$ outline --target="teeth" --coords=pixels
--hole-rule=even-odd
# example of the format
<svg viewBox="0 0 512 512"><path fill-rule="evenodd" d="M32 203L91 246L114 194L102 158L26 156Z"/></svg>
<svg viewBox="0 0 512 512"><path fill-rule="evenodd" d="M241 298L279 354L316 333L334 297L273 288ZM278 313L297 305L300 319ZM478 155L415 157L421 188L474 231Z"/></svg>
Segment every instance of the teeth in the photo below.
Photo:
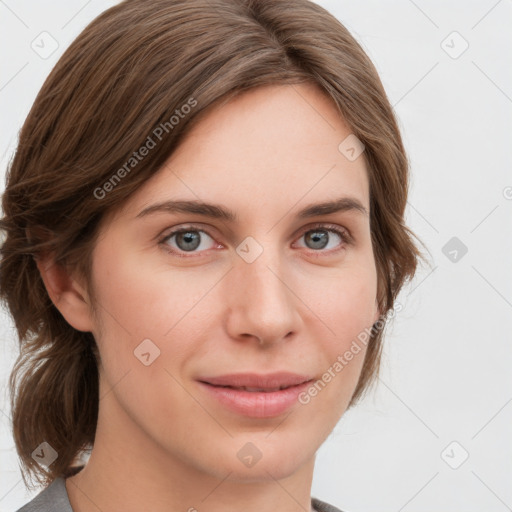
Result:
<svg viewBox="0 0 512 512"><path fill-rule="evenodd" d="M239 389L251 392L274 392L286 388L286 386L282 386L284 387L269 388L265 389L252 387L237 387L233 389Z"/></svg>
<svg viewBox="0 0 512 512"><path fill-rule="evenodd" d="M286 385L278 387L270 388L264 388L266 389L254 387L241 386L219 385L217 386L219 387L228 388L232 389L241 390L252 392L274 392L279 391L283 389L286 389L291 386Z"/></svg>

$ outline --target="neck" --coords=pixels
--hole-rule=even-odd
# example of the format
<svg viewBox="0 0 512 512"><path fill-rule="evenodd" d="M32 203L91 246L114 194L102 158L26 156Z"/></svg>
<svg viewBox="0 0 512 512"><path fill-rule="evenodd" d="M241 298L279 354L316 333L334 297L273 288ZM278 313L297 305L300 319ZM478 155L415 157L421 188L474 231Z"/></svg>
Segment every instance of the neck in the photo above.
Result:
<svg viewBox="0 0 512 512"><path fill-rule="evenodd" d="M265 463L265 456L251 470L237 471L240 466L233 465L234 471L222 465L225 461L218 461L218 465L206 464L202 467L177 449L171 453L143 434L143 430L132 422L122 409L109 403L108 415L103 409L100 400L100 410L94 447L87 463L79 473L66 479L66 489L74 512L93 512L109 510L167 512L171 510L186 512L240 512L278 511L283 512L311 512L311 488L314 465L314 456L298 469L285 460L273 466ZM288 464L293 472L284 469ZM233 464L241 464L237 459Z"/></svg>

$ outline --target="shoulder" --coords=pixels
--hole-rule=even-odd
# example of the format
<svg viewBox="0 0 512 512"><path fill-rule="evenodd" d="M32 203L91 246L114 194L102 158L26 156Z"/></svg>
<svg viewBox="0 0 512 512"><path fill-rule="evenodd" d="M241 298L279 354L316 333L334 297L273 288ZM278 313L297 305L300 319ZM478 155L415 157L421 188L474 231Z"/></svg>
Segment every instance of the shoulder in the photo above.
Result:
<svg viewBox="0 0 512 512"><path fill-rule="evenodd" d="M29 502L15 512L73 512L68 497L65 485L65 478L59 477L37 495Z"/></svg>
<svg viewBox="0 0 512 512"><path fill-rule="evenodd" d="M317 498L312 497L311 501L313 507L315 511L320 512L344 512L342 511L336 507L330 504L320 500Z"/></svg>

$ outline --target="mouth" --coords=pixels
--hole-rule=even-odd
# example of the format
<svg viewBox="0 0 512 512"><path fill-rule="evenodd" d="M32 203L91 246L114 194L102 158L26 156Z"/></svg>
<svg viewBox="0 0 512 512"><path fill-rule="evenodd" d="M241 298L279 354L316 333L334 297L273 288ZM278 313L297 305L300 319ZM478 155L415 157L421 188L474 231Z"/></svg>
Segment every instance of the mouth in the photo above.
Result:
<svg viewBox="0 0 512 512"><path fill-rule="evenodd" d="M212 377L206 377L198 380L207 384L220 387L229 387L235 389L243 389L247 391L257 391L268 392L277 391L301 384L308 381L312 380L312 377L304 375L288 372L275 372L268 374L247 373L229 374Z"/></svg>
<svg viewBox="0 0 512 512"><path fill-rule="evenodd" d="M298 395L315 380L308 376L284 372L269 374L234 374L197 379L200 385L210 398L214 398L216 402L229 410L238 414L255 418L268 418L278 416L285 412L298 401Z"/></svg>

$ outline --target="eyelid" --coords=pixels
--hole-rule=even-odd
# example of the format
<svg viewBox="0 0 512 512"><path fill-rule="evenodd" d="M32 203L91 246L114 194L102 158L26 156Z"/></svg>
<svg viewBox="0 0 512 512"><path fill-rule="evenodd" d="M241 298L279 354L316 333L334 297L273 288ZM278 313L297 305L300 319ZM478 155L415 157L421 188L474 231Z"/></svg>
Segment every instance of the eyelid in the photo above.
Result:
<svg viewBox="0 0 512 512"><path fill-rule="evenodd" d="M342 250L345 246L353 244L354 240L349 230L343 226L323 222L318 222L305 226L299 230L298 234L294 235L294 239L301 237L306 233L316 229L320 230L322 229L336 233L342 239L342 243L338 249L333 249L325 251L309 249L309 251L315 253L319 256L323 254L332 254ZM220 244L215 239L208 231L212 227L204 228L199 224L190 223L175 228L166 234L158 238L159 245L165 246L167 241L173 236L181 232L194 231L203 233L210 237L216 244ZM209 249L197 252L192 251L187 255L186 251L169 250L168 246L165 250L169 253L181 257L190 257L199 256L208 251Z"/></svg>
<svg viewBox="0 0 512 512"><path fill-rule="evenodd" d="M197 252L192 251L188 253L188 255L186 251L179 251L170 248L166 243L173 236L182 232L192 231L196 231L205 234L211 238L218 246L219 244L215 239L208 231L211 227L205 229L196 224L185 224L178 227L174 228L166 234L158 237L158 245L164 246L164 250L168 253L175 256L188 258L200 256L209 250L205 250Z"/></svg>
<svg viewBox="0 0 512 512"><path fill-rule="evenodd" d="M317 229L321 229L337 232L346 244L350 244L354 242L354 240L349 230L346 228L337 224L333 224L322 222L316 222L318 223L311 224L301 229L299 232L301 236L305 233ZM314 251L317 252L323 252L321 251Z"/></svg>

